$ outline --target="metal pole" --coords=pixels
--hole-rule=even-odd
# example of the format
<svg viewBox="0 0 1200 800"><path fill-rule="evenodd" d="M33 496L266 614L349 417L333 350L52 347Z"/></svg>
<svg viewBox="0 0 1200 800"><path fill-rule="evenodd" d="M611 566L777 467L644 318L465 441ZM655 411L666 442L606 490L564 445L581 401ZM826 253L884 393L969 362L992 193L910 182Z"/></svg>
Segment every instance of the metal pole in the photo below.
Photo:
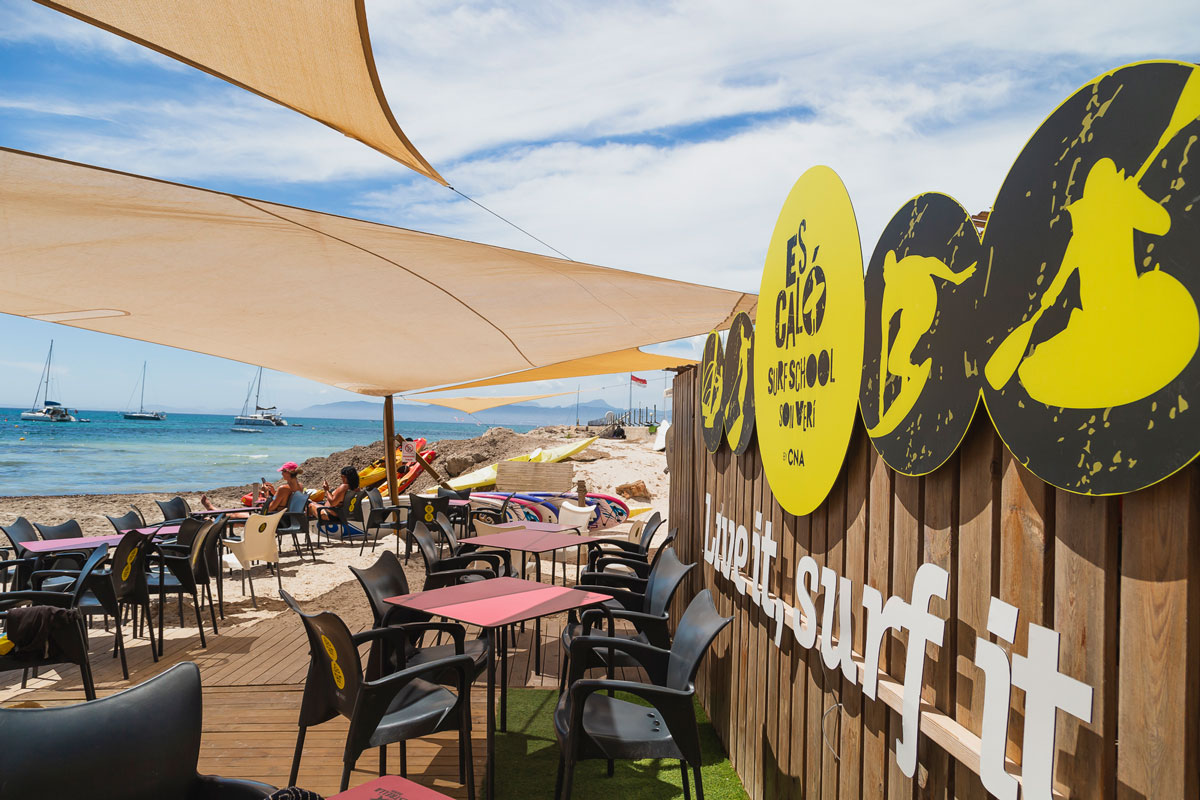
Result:
<svg viewBox="0 0 1200 800"><path fill-rule="evenodd" d="M576 426L580 425L580 417L579 413L580 409L580 385L577 385L577 397L576 420Z"/></svg>
<svg viewBox="0 0 1200 800"><path fill-rule="evenodd" d="M397 505L399 500L398 493L395 442L393 396L389 395L385 397L383 418L384 428L384 437L386 477L391 505Z"/></svg>

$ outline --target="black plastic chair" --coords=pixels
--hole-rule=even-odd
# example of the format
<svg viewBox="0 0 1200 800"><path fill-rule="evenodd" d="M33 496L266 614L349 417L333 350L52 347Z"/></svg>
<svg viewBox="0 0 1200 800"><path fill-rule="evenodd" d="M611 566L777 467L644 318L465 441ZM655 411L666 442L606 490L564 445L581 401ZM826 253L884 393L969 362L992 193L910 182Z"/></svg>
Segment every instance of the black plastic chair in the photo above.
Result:
<svg viewBox="0 0 1200 800"><path fill-rule="evenodd" d="M366 491L371 506L366 523L366 532L375 531L374 536L371 540L373 553L382 532L387 531L397 536L397 551L399 546L399 536L402 529L407 530L407 518L403 522L396 520L397 512L385 510L385 502L379 490L374 488ZM366 539L365 536L360 551L361 556L365 550Z"/></svg>
<svg viewBox="0 0 1200 800"><path fill-rule="evenodd" d="M417 522L420 521L432 530L436 528L435 522L438 514L446 514L450 508L450 497L426 496L414 493L408 493L409 508L406 520L407 530L405 548L406 563L410 557L414 541L413 534Z"/></svg>
<svg viewBox="0 0 1200 800"><path fill-rule="evenodd" d="M409 594L411 590L402 565L395 554L385 549L376 563L366 568L349 567L365 592L371 605L375 629L399 624L422 623L432 619L429 614L405 607L386 603L386 598ZM456 655L453 645L421 646L424 631L416 631L405 645L404 663L413 666ZM487 659L487 641L482 632L479 637L465 642L464 653L472 659L475 665L472 680L486 669ZM399 661L385 652L385 662L398 667Z"/></svg>
<svg viewBox="0 0 1200 800"><path fill-rule="evenodd" d="M497 571L498 577L515 575L511 562L509 551L501 548L493 548L481 549L487 546L474 543L460 543L452 525L445 515L439 514L435 520L436 526L433 530L437 531L451 556L461 557L480 552L501 556L500 567Z"/></svg>
<svg viewBox="0 0 1200 800"><path fill-rule="evenodd" d="M287 507L276 531L277 538L290 534L299 559L303 560L303 550L299 540L302 535L309 550L310 556L315 564L316 558L311 536L310 521L307 512L309 497L305 492L293 492L289 497Z"/></svg>
<svg viewBox="0 0 1200 800"><path fill-rule="evenodd" d="M10 543L15 560L5 562L3 569L3 578L5 590L9 589L10 571L12 588L19 589L27 587L29 576L34 567L35 559L24 547L26 543L39 540L37 532L33 525L24 517L18 517L10 526L0 526L0 532L4 533Z"/></svg>
<svg viewBox="0 0 1200 800"><path fill-rule="evenodd" d="M80 611L88 616L105 615L115 618L115 632L113 658L120 657L124 679L129 679L122 624L124 611L129 608L133 613L134 635L137 635L137 611L142 611L150 642L153 661L158 662L158 648L156 644L150 610L146 563L152 545L148 536L132 531L123 536L112 555L112 561L107 570L93 572L86 581L86 590L79 603Z"/></svg>
<svg viewBox="0 0 1200 800"><path fill-rule="evenodd" d="M442 557L432 534L423 522L417 522L412 535L423 558L426 574L426 578L423 591L468 582L498 577L506 560L507 553L491 552L474 552L460 556ZM471 566L478 563L487 564L485 568Z"/></svg>
<svg viewBox="0 0 1200 800"><path fill-rule="evenodd" d="M79 523L75 520L69 520L58 525L45 525L34 522L35 527L43 540L60 540L76 538L83 538L83 532Z"/></svg>
<svg viewBox="0 0 1200 800"><path fill-rule="evenodd" d="M155 501L163 515L163 523L174 523L179 522L187 518L190 513L190 506L184 498L179 496L167 501Z"/></svg>
<svg viewBox="0 0 1200 800"><path fill-rule="evenodd" d="M318 531L325 533L328 540L332 541L330 534L332 529L340 528L340 538L344 541L357 536L366 536L366 514L363 507L367 492L360 490L356 491L347 491L341 503L335 508L336 516L334 520L318 521Z"/></svg>
<svg viewBox="0 0 1200 800"><path fill-rule="evenodd" d="M644 525L640 536L637 542L625 541L610 539L598 539L588 544L588 570L596 570L595 563L597 559L609 555L613 555L625 558L637 559L643 562L648 562L649 548L653 537L663 522L661 515L656 510Z"/></svg>
<svg viewBox="0 0 1200 800"><path fill-rule="evenodd" d="M685 798L690 798L687 766L691 764L699 800L703 800L702 756L699 732L693 705L694 681L700 662L714 640L733 618L719 616L709 591L704 589L692 600L679 622L672 647L668 650L644 643L601 636L582 636L572 641L570 687L561 697L554 714L555 731L561 750L555 799L571 796L575 764L584 759L679 759ZM636 660L651 678L651 683L583 678L583 665L612 648ZM610 696L613 691L628 692L649 703L652 708Z"/></svg>
<svg viewBox="0 0 1200 800"><path fill-rule="evenodd" d="M669 611L671 602L683 580L695 565L681 563L672 548L664 548L664 554L646 580L644 592L638 592L612 585L614 577L619 582L624 582L624 576L585 572L580 577L579 588L613 597L605 603L612 618L629 622L635 628L633 633L619 631L614 634L617 638L649 644L662 649L670 648ZM572 641L584 633L594 619L599 619L602 612L585 610L577 619L574 611L570 612L561 637L564 661L560 679L560 690L565 686ZM594 659L579 668L586 669L606 666L619 667L637 666L636 661L616 651L611 665L602 659Z"/></svg>
<svg viewBox="0 0 1200 800"><path fill-rule="evenodd" d="M0 657L0 671L19 668L23 670L22 689L27 685L28 669L66 663L79 666L86 699L95 700L94 683L90 666L88 640L83 614L79 609L80 602L85 593L88 579L108 556L108 546L102 545L93 551L81 569L68 575L55 570L34 572L30 579L34 589L0 593L0 617L7 618L9 611L22 605L44 605L74 610L77 634L39 657L35 654L11 652ZM68 577L70 592L43 589L44 579L51 577Z"/></svg>
<svg viewBox="0 0 1200 800"><path fill-rule="evenodd" d="M143 527L143 520L139 512L134 509L132 509L123 515L119 516L106 515L106 517L113 526L116 532L120 534L132 529Z"/></svg>
<svg viewBox="0 0 1200 800"><path fill-rule="evenodd" d="M672 546L677 537L678 528L671 528L667 533L649 561L645 561L645 556L631 554L623 555L602 555L594 560L587 570L597 572L612 572L616 567L622 570L616 574L625 574L642 579L647 577L659 559L668 548Z"/></svg>
<svg viewBox="0 0 1200 800"><path fill-rule="evenodd" d="M470 531L471 510L469 505L465 506L459 506L449 505L445 513L448 519L462 531L466 533ZM470 501L471 489L457 490L451 490L439 486L436 493L438 497L443 497L451 501L455 500Z"/></svg>
<svg viewBox="0 0 1200 800"><path fill-rule="evenodd" d="M470 689L473 661L464 654L464 628L459 624L430 622L374 629L353 635L342 620L330 611L306 615L287 592L280 594L302 620L309 642L311 659L299 717L299 734L288 784L295 785L307 729L341 715L350 721L344 753L340 789L345 792L351 771L364 749L379 747L379 775L386 774L386 745L401 742L401 776L407 774L405 741L447 730L459 730L460 780L466 783L468 798L474 800L474 770L472 765ZM370 672L364 676L357 646L390 640L402 644L417 629L442 631L454 636L456 656L416 666L408 666L386 675ZM454 673L456 694L433 681L449 673ZM372 662L378 666L383 659L372 656ZM393 650L403 654L403 646Z"/></svg>
<svg viewBox="0 0 1200 800"><path fill-rule="evenodd" d="M0 709L0 773L5 777L1 794L6 798L86 798L90 800L261 800L275 789L259 782L200 775L197 771L202 729L202 703L200 673L194 663L182 663L137 686L94 702L42 709Z"/></svg>
<svg viewBox="0 0 1200 800"><path fill-rule="evenodd" d="M209 520L202 523L200 528L186 547L181 544L160 546L160 553L149 555L147 561L147 588L150 592L176 595L179 599L180 627L184 626L182 599L184 594L191 594L202 648L207 647L202 620L202 600L199 589L207 590L210 614L215 634L217 630L216 615L210 588L206 580L208 569L205 559L206 550L217 527L217 520ZM162 559L166 568L162 573L154 567L158 559ZM159 639L163 638L163 630L160 626Z"/></svg>

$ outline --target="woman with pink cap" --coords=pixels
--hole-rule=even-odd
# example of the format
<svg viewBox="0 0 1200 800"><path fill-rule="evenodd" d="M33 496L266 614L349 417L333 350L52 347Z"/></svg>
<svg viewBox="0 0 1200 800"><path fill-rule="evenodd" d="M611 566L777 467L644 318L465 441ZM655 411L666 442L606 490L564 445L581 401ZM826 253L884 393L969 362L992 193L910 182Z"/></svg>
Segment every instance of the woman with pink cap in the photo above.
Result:
<svg viewBox="0 0 1200 800"><path fill-rule="evenodd" d="M296 462L290 461L285 463L277 470L283 475L283 480L276 486L263 480L257 499L266 500L266 505L261 513L270 514L287 509L289 499L293 492L303 492L304 490L298 479L301 469ZM204 508L213 511L215 507L206 495L202 495L200 501ZM233 517L243 517L249 514L234 514Z"/></svg>

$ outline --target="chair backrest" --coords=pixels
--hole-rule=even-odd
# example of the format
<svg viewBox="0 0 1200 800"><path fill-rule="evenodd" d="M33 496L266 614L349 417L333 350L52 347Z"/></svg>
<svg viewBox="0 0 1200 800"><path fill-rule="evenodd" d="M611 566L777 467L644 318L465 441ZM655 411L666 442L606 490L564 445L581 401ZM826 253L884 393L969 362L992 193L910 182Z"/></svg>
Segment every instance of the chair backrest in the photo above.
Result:
<svg viewBox="0 0 1200 800"><path fill-rule="evenodd" d="M188 503L184 498L178 496L167 501L155 501L163 515L164 521L180 520L186 518L190 510Z"/></svg>
<svg viewBox="0 0 1200 800"><path fill-rule="evenodd" d="M83 565L73 585L72 598L72 607L77 607L83 595L89 588L89 579L91 575L108 557L108 545L101 545L94 549Z"/></svg>
<svg viewBox="0 0 1200 800"><path fill-rule="evenodd" d="M198 562L194 561L192 567L195 578L198 582L207 582L209 578L220 575L220 558L218 549L227 527L228 519L225 515L219 515L212 521L212 525L205 535L200 545L201 557Z"/></svg>
<svg viewBox="0 0 1200 800"><path fill-rule="evenodd" d="M394 607L385 602L386 598L408 594L411 590L403 567L394 553L385 549L378 560L369 567L363 568L349 567L366 593L372 608L375 626L379 627L385 615Z"/></svg>
<svg viewBox="0 0 1200 800"><path fill-rule="evenodd" d="M665 536L659 547L654 554L650 561L651 570L654 567L666 551L670 549L676 539L678 532L678 528L674 527L669 530Z"/></svg>
<svg viewBox="0 0 1200 800"><path fill-rule="evenodd" d="M646 522L642 529L639 541L639 545L644 553L648 550L653 537L663 522L660 512L655 511Z"/></svg>
<svg viewBox="0 0 1200 800"><path fill-rule="evenodd" d="M0 528L9 539L18 553L24 549L19 546L25 543L33 541L37 541L39 537L35 528L27 519L22 516L17 518L12 524Z"/></svg>
<svg viewBox="0 0 1200 800"><path fill-rule="evenodd" d="M645 613L661 616L665 613L675 593L683 579L695 565L682 563L678 558L673 548L665 548L665 552L656 561L648 576L645 591Z"/></svg>
<svg viewBox="0 0 1200 800"><path fill-rule="evenodd" d="M367 495L372 508L377 509L383 508L385 504L378 488L372 488L367 490Z"/></svg>
<svg viewBox="0 0 1200 800"><path fill-rule="evenodd" d="M292 596L285 591L280 592L284 600L301 619L309 641L311 662L306 682L301 711L301 725L318 724L339 714L348 718L352 717L362 682L362 669L358 651L353 643L349 629L338 616L330 612L308 614L302 611Z"/></svg>
<svg viewBox="0 0 1200 800"><path fill-rule="evenodd" d="M457 537L454 532L454 526L449 520L446 514L440 513L436 517L435 524L440 530L448 545L452 555L458 554L459 548L459 543Z"/></svg>
<svg viewBox="0 0 1200 800"><path fill-rule="evenodd" d="M289 497L287 505L287 511L291 513L297 513L305 511L310 498L306 492L300 491L298 492L293 492Z"/></svg>
<svg viewBox="0 0 1200 800"><path fill-rule="evenodd" d="M136 528L142 527L142 521L140 516L137 511L132 509L123 515L119 516L106 515L106 517L113 526L117 533L123 533L128 530Z"/></svg>
<svg viewBox="0 0 1200 800"><path fill-rule="evenodd" d="M731 621L733 617L722 617L716 610L710 591L706 589L698 593L689 604L677 626L668 661L666 687L678 690L686 690L692 685L701 660L717 636Z"/></svg>
<svg viewBox="0 0 1200 800"><path fill-rule="evenodd" d="M140 527L145 527L146 523L145 516L136 505L131 505L131 510L136 514L140 521Z"/></svg>
<svg viewBox="0 0 1200 800"><path fill-rule="evenodd" d="M76 520L70 520L58 525L43 525L38 523L34 523L43 540L56 540L76 538L82 538L83 535L82 528Z"/></svg>
<svg viewBox="0 0 1200 800"><path fill-rule="evenodd" d="M430 530L423 521L417 520L411 536L415 541L424 561L427 575L433 571L434 567L440 559L437 545Z"/></svg>
<svg viewBox="0 0 1200 800"><path fill-rule="evenodd" d="M6 743L0 750L0 775L4 775L3 796L18 798L56 797L95 800L159 800L194 796L202 726L201 687L199 671L194 663L181 663L141 684L114 695L89 702L50 708L0 709L0 739ZM61 768L47 769L47 758L51 758Z"/></svg>
<svg viewBox="0 0 1200 800"><path fill-rule="evenodd" d="M207 520L202 523L200 528L195 534L190 543L189 562L194 576L198 577L204 570L204 560L205 550L216 526L216 520Z"/></svg>
<svg viewBox="0 0 1200 800"><path fill-rule="evenodd" d="M143 596L146 592L146 578L145 559L150 547L150 536L131 531L123 535L113 554L110 575L114 594L118 602L127 598Z"/></svg>
<svg viewBox="0 0 1200 800"><path fill-rule="evenodd" d="M207 521L189 517L182 520L179 524L179 528L175 538L176 542L180 545L190 547L196 537L207 523Z"/></svg>
<svg viewBox="0 0 1200 800"><path fill-rule="evenodd" d="M275 563L279 561L279 553L276 532L284 512L280 511L270 515L265 515L252 513L246 520L243 533L243 543L240 549L239 560L244 562L257 560Z"/></svg>
<svg viewBox="0 0 1200 800"><path fill-rule="evenodd" d="M411 493L408 495L410 505L408 518L410 531L415 528L415 523L419 521L430 527L434 526L437 514L449 514L450 508L450 497L432 497Z"/></svg>
<svg viewBox="0 0 1200 800"><path fill-rule="evenodd" d="M482 537L504 532L509 532L517 530L525 530L519 526L508 527L503 527L487 523L480 520L474 520L472 524L475 536Z"/></svg>
<svg viewBox="0 0 1200 800"><path fill-rule="evenodd" d="M462 500L469 501L471 498L471 489L458 490L454 490L439 486L436 493L438 497L444 497L453 500Z"/></svg>
<svg viewBox="0 0 1200 800"><path fill-rule="evenodd" d="M593 506L583 507L565 501L558 509L558 524L575 526L579 528L580 532L586 534L594 514Z"/></svg>

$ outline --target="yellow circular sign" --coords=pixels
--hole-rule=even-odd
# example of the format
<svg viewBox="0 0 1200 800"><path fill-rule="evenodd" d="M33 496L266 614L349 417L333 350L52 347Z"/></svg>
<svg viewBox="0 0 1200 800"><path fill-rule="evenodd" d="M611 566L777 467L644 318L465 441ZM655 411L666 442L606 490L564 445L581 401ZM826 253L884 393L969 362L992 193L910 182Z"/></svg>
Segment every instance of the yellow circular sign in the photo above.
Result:
<svg viewBox="0 0 1200 800"><path fill-rule="evenodd" d="M755 418L764 470L773 493L785 510L796 515L809 514L821 504L835 483L846 454L856 414L864 343L864 284L860 241L854 213L846 188L833 170L820 165L805 172L793 187L782 208L769 245L760 290L753 350Z"/></svg>

